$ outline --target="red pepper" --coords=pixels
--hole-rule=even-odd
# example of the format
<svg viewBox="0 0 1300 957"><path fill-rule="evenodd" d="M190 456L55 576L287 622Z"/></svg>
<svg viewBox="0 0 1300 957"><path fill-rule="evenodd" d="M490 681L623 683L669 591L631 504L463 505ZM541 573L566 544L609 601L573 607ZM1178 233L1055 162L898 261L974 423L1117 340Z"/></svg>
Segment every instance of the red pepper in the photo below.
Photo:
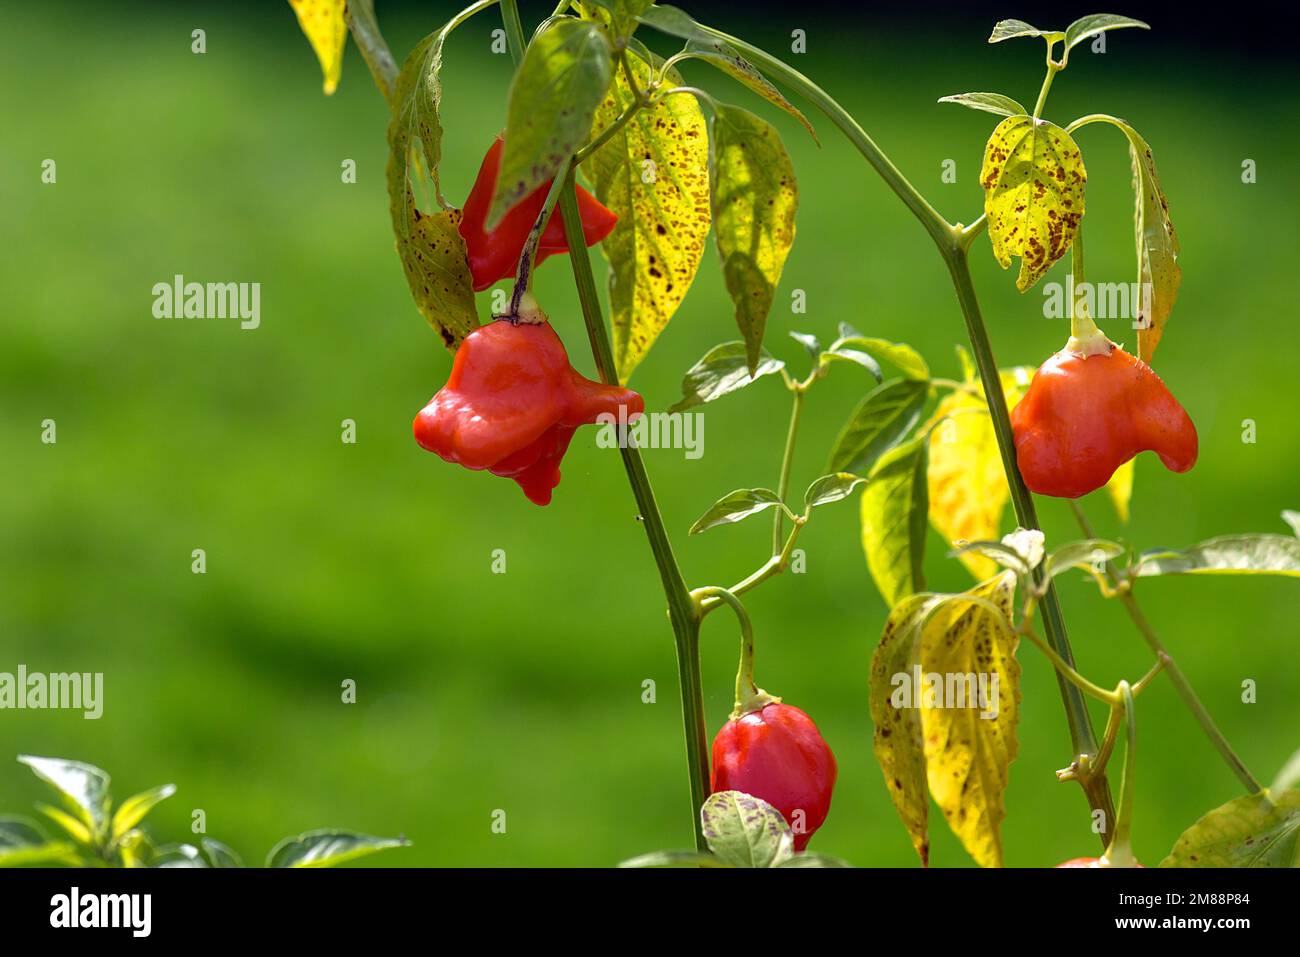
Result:
<svg viewBox="0 0 1300 957"><path fill-rule="evenodd" d="M762 799L780 811L794 831L794 850L802 851L814 833L826 819L837 774L835 758L812 720L800 709L777 701L729 720L718 733L712 744L713 768L711 782L711 791L737 790Z"/></svg>
<svg viewBox="0 0 1300 957"><path fill-rule="evenodd" d="M463 208L459 231L465 241L475 291L482 291L497 282L515 275L519 259L531 229L543 209L551 183L547 182L508 210L500 222L490 231L486 230L486 220L496 186L504 140L498 137L488 151ZM590 246L603 240L614 228L618 217L579 185L577 189L578 205L586 244ZM534 265L538 265L550 255L569 252L561 218L552 214L541 237Z"/></svg>
<svg viewBox="0 0 1300 957"><path fill-rule="evenodd" d="M1093 857L1086 857L1068 860L1055 866L1055 869L1086 868L1097 868L1110 867L1111 865L1103 862L1102 859ZM1132 866L1139 868L1143 868L1145 866L1135 862Z"/></svg>
<svg viewBox="0 0 1300 957"><path fill-rule="evenodd" d="M1148 365L1103 338L1088 343L1075 340L1047 360L1036 373L1023 399L1011 411L1018 465L1028 488L1036 493L1073 499L1104 486L1117 468L1143 450L1155 451L1166 467L1181 474L1196 463L1198 448L1197 430L1183 408Z"/></svg>
<svg viewBox="0 0 1300 957"><path fill-rule="evenodd" d="M643 397L631 390L586 379L570 365L563 345L549 323L515 323L505 318L480 327L466 337L457 350L448 382L415 418L412 429L419 445L448 461L516 480L530 501L546 506L560 480L559 466L575 430L606 412L618 419L620 407L626 408L626 420L644 411Z"/></svg>

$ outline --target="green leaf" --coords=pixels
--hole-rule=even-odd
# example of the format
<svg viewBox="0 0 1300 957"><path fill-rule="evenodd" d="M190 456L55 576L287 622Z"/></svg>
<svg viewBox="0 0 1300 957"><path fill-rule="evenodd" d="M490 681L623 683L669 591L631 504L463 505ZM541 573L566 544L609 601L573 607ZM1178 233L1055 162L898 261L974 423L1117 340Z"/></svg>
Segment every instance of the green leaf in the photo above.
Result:
<svg viewBox="0 0 1300 957"><path fill-rule="evenodd" d="M798 853L787 859L777 866L783 868L852 868L851 864L838 858L820 854L803 852L805 853Z"/></svg>
<svg viewBox="0 0 1300 957"><path fill-rule="evenodd" d="M1124 553L1124 547L1116 542L1100 539L1088 539L1069 543L1055 550L1049 556L1044 570L1050 579L1077 566L1099 566L1118 557Z"/></svg>
<svg viewBox="0 0 1300 957"><path fill-rule="evenodd" d="M464 240L457 229L461 213L444 208L435 213L420 213L411 179L411 154L417 140L421 147L423 163L433 184L438 203L443 206L439 177L442 131L438 114L441 91L439 79L443 45L448 34L469 16L464 10L440 30L421 41L406 60L398 76L394 96L394 114L388 129L389 154L387 176L391 220L399 257L416 306L447 347L454 350L465 336L479 325Z"/></svg>
<svg viewBox="0 0 1300 957"><path fill-rule="evenodd" d="M1297 750L1279 771L1269 788L1269 793L1278 794L1300 785L1300 750Z"/></svg>
<svg viewBox="0 0 1300 957"><path fill-rule="evenodd" d="M855 332L845 324L841 324L841 336L832 345L831 349L837 352L847 348L864 350L891 363L907 378L917 380L928 380L930 375L929 367L925 360L915 349L904 343L895 343L881 338L864 336ZM851 331L851 335L844 334Z"/></svg>
<svg viewBox="0 0 1300 957"><path fill-rule="evenodd" d="M237 853L222 842L204 836L201 840L202 850L209 864L214 868L239 868L244 866L243 861Z"/></svg>
<svg viewBox="0 0 1300 957"><path fill-rule="evenodd" d="M34 822L22 817L11 815L0 815L0 853L13 848L42 845L46 842L45 836L36 826Z"/></svg>
<svg viewBox="0 0 1300 957"><path fill-rule="evenodd" d="M893 607L903 598L924 589L923 560L928 505L926 479L928 445L926 436L920 436L888 452L879 460L861 497L862 542L871 574L888 606Z"/></svg>
<svg viewBox="0 0 1300 957"><path fill-rule="evenodd" d="M89 826L80 819L59 808L37 803L36 809L58 825L70 836L80 844L90 848L96 847L97 841Z"/></svg>
<svg viewBox="0 0 1300 957"><path fill-rule="evenodd" d="M21 755L18 760L29 767L37 776L57 792L64 802L89 829L90 834L96 839L108 833L111 777L102 770L89 764L63 759Z"/></svg>
<svg viewBox="0 0 1300 957"><path fill-rule="evenodd" d="M176 868L205 868L209 866L197 847L187 843L160 845L149 866L153 868L171 869Z"/></svg>
<svg viewBox="0 0 1300 957"><path fill-rule="evenodd" d="M286 838L276 845L268 854L266 866L274 868L295 867L330 867L387 849L408 846L410 842L404 838L391 839L374 837L349 831L333 829L321 829Z"/></svg>
<svg viewBox="0 0 1300 957"><path fill-rule="evenodd" d="M1288 576L1300 576L1300 538L1271 534L1245 534L1216 537L1182 551L1157 551L1144 553L1138 560L1136 572L1139 577L1175 574L1274 574Z"/></svg>
<svg viewBox="0 0 1300 957"><path fill-rule="evenodd" d="M779 866L793 855L793 834L780 812L763 800L738 791L731 790L713 793L704 803L701 814L704 837L716 857L726 865L744 868L765 868Z"/></svg>
<svg viewBox="0 0 1300 957"><path fill-rule="evenodd" d="M612 73L612 50L604 29L596 23L570 18L556 19L534 37L514 77L509 94L505 141L496 188L486 224L492 230L512 207L555 177L562 163L586 142L596 111L610 85Z"/></svg>
<svg viewBox="0 0 1300 957"><path fill-rule="evenodd" d="M690 527L689 534L696 534L720 525L736 523L771 507L781 505L780 497L772 490L764 488L735 490L716 502Z"/></svg>
<svg viewBox="0 0 1300 957"><path fill-rule="evenodd" d="M1008 39L1020 37L1042 37L1053 41L1065 39L1065 34L1059 31L1046 31L1040 30L1025 22L1017 19L1008 19L997 22L987 42L991 43L997 43Z"/></svg>
<svg viewBox="0 0 1300 957"><path fill-rule="evenodd" d="M867 473L878 458L903 439L917 423L928 392L928 382L902 378L877 387L860 402L841 431L830 457L828 471Z"/></svg>
<svg viewBox="0 0 1300 957"><path fill-rule="evenodd" d="M979 541L963 544L951 553L954 557L971 552L984 555L1003 567L1014 571L1021 576L1028 576L1044 559L1044 535L1040 530L1019 528L1014 532L1006 535L999 541Z"/></svg>
<svg viewBox="0 0 1300 957"><path fill-rule="evenodd" d="M619 217L613 230L601 245L610 265L608 284L615 361L620 379L626 381L669 322L688 291L703 255L711 222L707 125L696 98L690 93L657 96L652 107L640 110L584 163L594 182L596 197ZM624 71L619 71L596 115L593 137L614 123L635 98ZM641 90L650 81L652 70L648 62L629 51L630 68ZM667 86L681 85L681 76L671 67L664 78ZM653 61L655 71L663 64L657 56Z"/></svg>
<svg viewBox="0 0 1300 957"><path fill-rule="evenodd" d="M834 361L845 361L857 364L867 369L878 383L883 381L883 373L880 366L872 356L862 351L842 346L838 346L820 353L819 363L824 367Z"/></svg>
<svg viewBox="0 0 1300 957"><path fill-rule="evenodd" d="M768 79L729 44L718 38L704 34L689 39L685 52L691 57L708 63L739 82L801 123L815 142L819 142L813 127L805 115L790 102Z"/></svg>
<svg viewBox="0 0 1300 957"><path fill-rule="evenodd" d="M822 347L818 339L815 335L791 331L788 335L803 346L813 360L818 360L822 352Z"/></svg>
<svg viewBox="0 0 1300 957"><path fill-rule="evenodd" d="M749 368L753 371L759 362L766 322L785 261L794 241L798 192L793 166L777 131L765 121L742 108L716 103L710 126L710 191L715 241L722 260L725 283L735 306L735 320L747 345Z"/></svg>
<svg viewBox="0 0 1300 957"><path fill-rule="evenodd" d="M955 103L974 110L978 110L1005 116L1025 115L1029 113L1025 107L1015 100L1002 94L989 92L972 92L941 97L937 102L944 103Z"/></svg>
<svg viewBox="0 0 1300 957"><path fill-rule="evenodd" d="M683 398L670 408L669 412L681 412L698 405L710 402L748 386L763 376L783 371L784 363L764 352L755 371L751 374L747 362L746 344L737 340L716 346L703 356L685 375L682 385Z"/></svg>
<svg viewBox="0 0 1300 957"><path fill-rule="evenodd" d="M175 793L176 789L175 784L167 784L127 798L118 808L112 819L112 838L117 839L136 826L154 806Z"/></svg>
<svg viewBox="0 0 1300 957"><path fill-rule="evenodd" d="M840 472L822 476L810 484L805 494L805 511L819 506L840 501L848 497L858 485L864 482L864 478L845 472Z"/></svg>
<svg viewBox="0 0 1300 957"><path fill-rule="evenodd" d="M985 209L994 256L1004 269L1010 266L1012 255L1022 258L1017 287L1022 293L1034 285L1048 269L1069 250L1084 211L1085 170L1078 147L1067 132L1049 122L1025 116L1011 116L1000 123L987 142L980 180L985 192Z"/></svg>
<svg viewBox="0 0 1300 957"><path fill-rule="evenodd" d="M1094 14L1079 18L1068 26L1064 38L1067 51L1092 36L1109 30L1132 27L1150 29L1149 25L1144 22L1115 14Z"/></svg>
<svg viewBox="0 0 1300 957"><path fill-rule="evenodd" d="M620 862L617 867L622 868L696 867L713 868L727 867L715 855L694 851L678 850L653 852Z"/></svg>
<svg viewBox="0 0 1300 957"><path fill-rule="evenodd" d="M1268 792L1235 799L1208 813L1181 835L1171 852L1161 863L1160 867L1239 867L1292 868L1300 865L1300 791L1288 790L1271 797Z"/></svg>
<svg viewBox="0 0 1300 957"><path fill-rule="evenodd" d="M685 40L706 43L715 39L714 33L694 20L689 14L677 7L667 4L657 3L638 17L640 22L669 35Z"/></svg>
<svg viewBox="0 0 1300 957"><path fill-rule="evenodd" d="M1284 521L1290 526L1297 537L1300 537L1300 512L1289 510L1284 510L1281 514Z"/></svg>
<svg viewBox="0 0 1300 957"><path fill-rule="evenodd" d="M62 865L67 866L76 866L82 862L73 845L65 842L50 842L31 820L17 816L0 815L0 868Z"/></svg>
<svg viewBox="0 0 1300 957"><path fill-rule="evenodd" d="M589 0L590 4L602 8L607 14L614 36L625 39L635 30L637 18L652 6L654 0Z"/></svg>

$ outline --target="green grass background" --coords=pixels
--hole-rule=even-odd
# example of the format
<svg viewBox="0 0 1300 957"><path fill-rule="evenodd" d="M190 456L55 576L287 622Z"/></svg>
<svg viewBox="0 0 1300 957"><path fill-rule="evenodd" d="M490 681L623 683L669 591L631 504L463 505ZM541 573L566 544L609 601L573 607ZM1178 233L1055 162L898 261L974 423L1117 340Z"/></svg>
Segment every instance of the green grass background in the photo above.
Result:
<svg viewBox="0 0 1300 957"><path fill-rule="evenodd" d="M513 483L451 467L412 443L409 420L444 380L451 359L412 307L392 245L384 186L385 108L351 47L336 96L322 97L317 65L285 4L152 6L126 16L97 5L25 5L7 14L0 67L7 117L0 143L0 303L0 670L104 671L107 709L99 722L68 712L0 712L0 812L25 811L43 790L13 758L21 752L80 758L111 770L119 797L170 780L181 790L150 817L159 838L187 838L192 809L206 811L208 831L257 861L278 837L325 824L411 837L415 846L372 860L393 865L600 865L690 840L672 641L654 566L617 457L576 440L551 508L529 506ZM1102 534L1174 547L1227 531L1284 531L1277 512L1299 506L1300 431L1294 401L1295 128L1296 94L1277 68L1132 32L1111 34L1106 56L1078 55L1051 93L1050 119L1103 110L1128 118L1153 145L1183 246L1185 281L1157 366L1200 428L1201 462L1185 477L1140 457L1132 523L1124 529L1099 495L1086 503ZM775 115L800 174L798 233L767 334L771 350L802 369L792 329L832 338L837 321L917 346L941 375L954 375L963 326L943 267L923 232L826 119L815 116L823 146ZM831 816L812 846L863 866L916 863L872 755L866 670L886 612L867 575L852 503L824 508L806 531L807 574L782 576L752 595L760 683L812 713L840 760ZM1032 103L1041 77L1042 49L1030 41L987 47L983 33L899 32L865 17L848 25L808 18L809 51L796 62L842 101L945 215L970 221L979 213L978 162L994 117L934 103L948 92L994 89ZM1294 581L1238 578L1154 580L1141 586L1142 604L1244 760L1266 781L1300 743ZM707 409L704 458L651 449L646 462L689 582L730 584L763 561L771 533L763 520L688 540L684 531L711 501L735 487L774 484L789 398L773 379ZM1047 661L1025 646L1020 753L1012 768L1004 836L1008 864L1034 867L1097 850L1081 795L1052 775L1070 759L1062 709ZM1142 698L1135 847L1153 865L1200 814L1242 792L1164 681ZM444 185L450 198L464 197L485 147L503 123L509 59L489 53L493 13L463 26L446 51ZM1131 281L1131 173L1119 133L1093 126L1078 136L1088 167L1088 267L1093 280ZM684 305L632 381L656 410L675 401L682 372L709 347L736 334L712 249ZM1071 575L1061 591L1081 669L1103 685L1141 675L1152 659L1120 608ZM1039 291L1020 296L980 239L973 265L1000 363L1038 363L1064 341L1065 323L1042 319ZM262 326L152 318L150 287L178 272L195 281L261 281ZM816 478L842 421L870 384L861 370L841 365L809 398L793 486ZM704 629L703 658L709 725L720 725L730 707L737 643L733 623L718 615ZM581 370L592 373L566 261L556 258L538 274L538 292ZM398 58L453 8L438 2L384 16ZM964 574L932 533L927 564L935 587L963 588ZM1040 502L1050 543L1077 537L1064 502ZM765 109L729 80L699 67L686 72L725 99ZM935 811L933 862L969 864ZM784 50L789 28L773 21L756 38ZM792 288L807 290L808 314L792 317L785 305ZM40 444L42 419L57 419L58 445ZM207 575L190 574L191 549L207 549ZM358 444L340 443L341 419L357 420ZM44 158L57 160L58 185L39 183ZM190 53L190 30L207 30L207 54ZM1240 703L1242 680L1258 681L1258 704ZM1240 183L1244 158L1258 162L1259 184ZM340 682L357 681L358 703L340 704ZM508 574L490 574L492 550L506 550ZM357 161L358 183L340 183L342 160ZM658 703L641 703L643 680L657 681ZM744 32L745 17L721 14L718 26ZM493 809L507 811L507 833L491 832ZM1258 423L1258 443L1241 443L1246 418ZM947 158L957 161L957 183L939 181Z"/></svg>

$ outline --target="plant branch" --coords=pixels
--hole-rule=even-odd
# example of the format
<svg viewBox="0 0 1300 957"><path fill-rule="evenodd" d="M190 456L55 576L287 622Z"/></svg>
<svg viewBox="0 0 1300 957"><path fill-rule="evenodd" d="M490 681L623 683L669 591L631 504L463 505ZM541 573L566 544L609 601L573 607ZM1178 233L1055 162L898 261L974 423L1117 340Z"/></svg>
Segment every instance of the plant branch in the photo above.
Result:
<svg viewBox="0 0 1300 957"><path fill-rule="evenodd" d="M503 26L505 30L512 59L516 68L521 64L527 45L524 36L518 8L517 0L500 0Z"/></svg>
<svg viewBox="0 0 1300 957"><path fill-rule="evenodd" d="M692 825L697 850L707 850L701 830L700 811L708 791L709 767L699 657L700 613L687 588L678 565L638 449L631 442L619 442L625 468L660 575L675 639L688 767ZM603 382L616 385L619 381L582 229L572 165L564 179L559 202L577 290L597 369Z"/></svg>
<svg viewBox="0 0 1300 957"><path fill-rule="evenodd" d="M351 0L346 4L345 17L350 33L390 111L393 107L399 68L379 28L374 11L373 0Z"/></svg>
<svg viewBox="0 0 1300 957"><path fill-rule="evenodd" d="M1257 794L1264 788L1232 748L1200 700L1192 686L1158 637L1139 605L1129 582L1121 581L1109 561L1104 568L1130 618L1164 668L1180 696L1220 755L1237 776L1249 794ZM1071 500L1071 508L1083 533L1090 538L1094 537L1091 524L1077 500Z"/></svg>
<svg viewBox="0 0 1300 957"><path fill-rule="evenodd" d="M777 491L778 496L783 504L787 496L796 440L805 396L805 389L797 385L793 390L793 404L782 461ZM782 552L784 510L777 508L774 520L772 553L775 557Z"/></svg>

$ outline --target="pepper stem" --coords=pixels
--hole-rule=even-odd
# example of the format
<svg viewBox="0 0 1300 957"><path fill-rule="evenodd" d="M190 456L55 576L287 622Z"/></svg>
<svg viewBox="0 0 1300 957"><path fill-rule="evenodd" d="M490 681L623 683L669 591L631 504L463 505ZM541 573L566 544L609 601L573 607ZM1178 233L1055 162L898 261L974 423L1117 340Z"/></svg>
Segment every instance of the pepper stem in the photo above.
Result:
<svg viewBox="0 0 1300 957"><path fill-rule="evenodd" d="M1084 270L1082 226L1076 233L1071 252L1073 289L1070 302L1071 334L1065 348L1070 353L1086 356L1110 353L1114 345L1099 328L1089 314L1086 297L1087 288Z"/></svg>
<svg viewBox="0 0 1300 957"><path fill-rule="evenodd" d="M735 687L735 703L730 716L731 721L761 709L769 704L778 703L782 700L758 687L754 680L754 643L751 619L739 598L729 590L715 585L694 589L691 594L698 608L703 599L713 597L720 599L729 605L736 614L741 632L741 652Z"/></svg>
<svg viewBox="0 0 1300 957"><path fill-rule="evenodd" d="M1121 698L1127 734L1125 760L1120 783L1119 805L1110 843L1101 859L1102 866L1119 867L1137 867L1137 861L1132 851L1130 842L1136 758L1136 733L1134 699L1131 687L1127 681L1121 681L1117 689Z"/></svg>

